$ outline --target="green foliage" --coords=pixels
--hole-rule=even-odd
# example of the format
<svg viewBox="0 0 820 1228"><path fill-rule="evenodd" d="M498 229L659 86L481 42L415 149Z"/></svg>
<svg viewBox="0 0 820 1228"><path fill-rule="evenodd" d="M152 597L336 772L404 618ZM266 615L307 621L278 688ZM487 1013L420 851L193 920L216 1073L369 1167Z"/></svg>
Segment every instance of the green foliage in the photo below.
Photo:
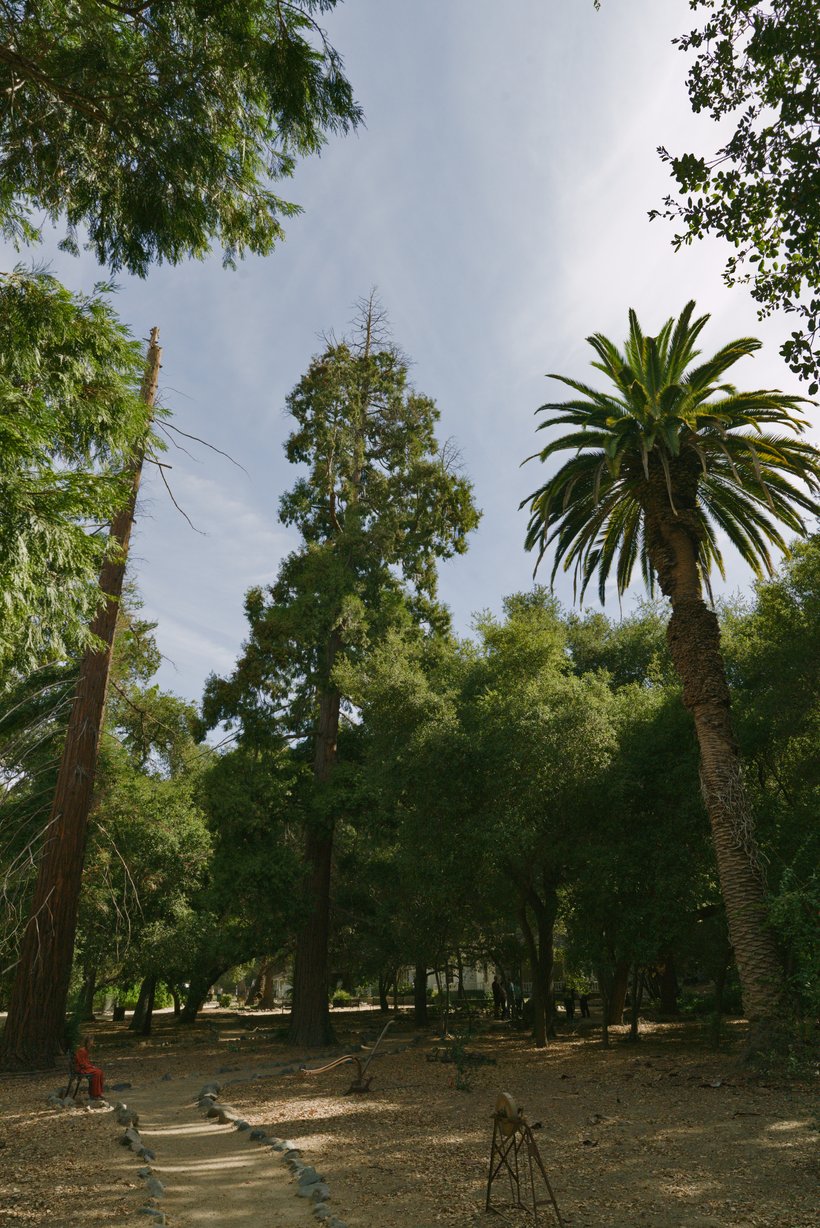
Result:
<svg viewBox="0 0 820 1228"><path fill-rule="evenodd" d="M392 345L377 343L378 314L371 298L353 341L330 344L314 362L287 400L296 428L285 446L289 460L308 469L281 501L280 520L299 529L302 546L284 560L275 583L267 591L251 590L245 603L251 629L248 644L231 680L209 680L204 704L207 721L225 720L241 725L247 738L266 738L278 730L292 736L313 732L318 701L346 656L354 660L393 625L412 617L436 621L444 616L435 603L436 561L464 551L468 534L478 522L469 481L458 472L451 451L436 442L435 427L439 414L434 403L409 386L407 363Z"/></svg>
<svg viewBox="0 0 820 1228"><path fill-rule="evenodd" d="M216 240L229 264L247 251L266 254L283 233L281 220L299 211L271 191L270 182L291 175L298 157L318 152L327 133L356 127L361 118L337 54L316 22L337 0L165 0L136 4L87 0L43 0L33 7L27 0L9 0L0 7L0 222L14 238L36 237L30 214L67 221L66 247L76 251L78 228L86 227L91 247L100 262L144 276L150 263L205 256Z"/></svg>
<svg viewBox="0 0 820 1228"><path fill-rule="evenodd" d="M143 364L139 346L116 319L102 286L91 296L70 295L51 275L21 271L0 275L0 621L0 687L12 669L21 675L44 663L76 655L89 643L88 625L99 600L97 577L108 543L102 528L123 504L129 489L123 474L132 455L145 441L148 409L136 396Z"/></svg>
<svg viewBox="0 0 820 1228"><path fill-rule="evenodd" d="M820 198L817 189L818 161L817 121L820 104L820 26L816 4L802 0L691 0L690 8L706 10L704 24L676 41L681 51L697 53L686 80L693 111L735 125L727 140L711 159L691 153L674 156L661 148L661 157L669 164L682 199L666 198L663 216L683 223L685 229L673 239L676 248L712 233L725 239L736 249L727 262L723 276L727 284L748 283L764 317L778 308L797 315L800 327L793 331L780 350L794 372L810 382L809 396L817 394L820 378Z"/></svg>
<svg viewBox="0 0 820 1228"><path fill-rule="evenodd" d="M715 529L722 529L757 576L773 570L768 544L787 551L778 523L803 536L806 528L798 509L817 514L818 504L812 496L820 487L820 455L812 445L797 438L808 424L794 412L803 399L770 390L739 392L724 379L732 364L761 348L757 339L744 338L728 343L710 359L695 366L697 339L710 316L692 319L695 303L690 301L676 322L670 317L656 337L644 336L634 311L630 311L630 333L622 351L600 333L587 338L598 358L592 365L607 376L614 391L599 391L572 378L553 376L580 394L574 400L543 405L539 412L554 411L538 428L561 427L563 432L537 454L542 462L565 450L575 455L524 501L531 509L525 547L538 550L537 567L550 545L555 543L554 577L559 567L573 570L582 595L595 575L602 604L613 565L619 594L627 590L637 561L650 591L665 547L660 524L675 521L694 545L701 574L707 585L712 566L725 575Z"/></svg>
<svg viewBox="0 0 820 1228"><path fill-rule="evenodd" d="M820 1002L820 944L816 927L820 841L816 818L820 792L820 669L816 648L820 631L820 539L816 535L795 547L794 555L775 579L758 587L753 607L728 609L724 622L727 658L735 696L738 736L750 769L749 782L753 794L761 843L767 862L772 921L786 955L787 999L796 1016L815 1019Z"/></svg>

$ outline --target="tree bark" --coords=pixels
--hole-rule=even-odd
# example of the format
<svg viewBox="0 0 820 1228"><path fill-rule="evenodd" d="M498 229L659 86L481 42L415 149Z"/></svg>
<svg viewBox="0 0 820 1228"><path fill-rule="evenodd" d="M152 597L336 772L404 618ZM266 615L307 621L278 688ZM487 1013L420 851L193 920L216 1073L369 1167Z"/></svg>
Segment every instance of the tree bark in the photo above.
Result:
<svg viewBox="0 0 820 1228"><path fill-rule="evenodd" d="M379 1008L381 1013L385 1014L389 1013L389 1002L387 994L389 986L388 978L381 972L378 978L378 986Z"/></svg>
<svg viewBox="0 0 820 1228"><path fill-rule="evenodd" d="M655 506L647 512L647 548L662 590L673 604L667 634L672 659L683 686L683 702L692 715L700 748L702 793L710 823L730 936L741 982L744 1010L749 1023L749 1053L770 1048L782 1025L783 968L768 920L763 876L754 833L752 814L731 719L730 696L722 655L718 619L703 600L697 561L701 531L693 510L695 496L687 497L687 488L676 494L677 518L673 516L659 476Z"/></svg>
<svg viewBox="0 0 820 1228"><path fill-rule="evenodd" d="M149 975L144 977L141 983L138 998L132 1018L128 1026L129 1030L141 1032L144 1023L147 1006L151 990L152 977Z"/></svg>
<svg viewBox="0 0 820 1228"><path fill-rule="evenodd" d="M660 979L660 1011L663 1016L676 1016L678 1012L678 996L679 990L673 957L668 955L664 958Z"/></svg>
<svg viewBox="0 0 820 1228"><path fill-rule="evenodd" d="M190 1023L194 1022L206 999L210 987L215 984L227 969L225 965L209 968L203 973L193 975L190 982L185 1004L180 1017L180 1023Z"/></svg>
<svg viewBox="0 0 820 1228"><path fill-rule="evenodd" d="M85 1022L93 1021L94 1017L93 1004L96 988L96 968L86 968L80 999L80 1017Z"/></svg>
<svg viewBox="0 0 820 1228"><path fill-rule="evenodd" d="M426 961L416 962L414 973L414 1022L416 1027L427 1027L429 1022L428 1017L427 986L427 966Z"/></svg>
<svg viewBox="0 0 820 1228"><path fill-rule="evenodd" d="M617 1026L622 1024L629 977L629 966L626 961L620 960L616 963L610 986L607 1018L608 1026Z"/></svg>
<svg viewBox="0 0 820 1228"><path fill-rule="evenodd" d="M0 1051L0 1068L50 1068L61 1043L72 963L88 827L116 624L145 448L134 457L130 495L126 506L113 520L110 536L111 551L101 570L98 584L104 600L90 627L101 647L87 651L82 659L30 913L23 938ZM156 327L151 334L141 395L147 406L154 404L162 354Z"/></svg>
<svg viewBox="0 0 820 1228"><path fill-rule="evenodd" d="M554 1014L552 994L552 977L554 962L554 925L557 912L557 879L544 873L543 878L544 899L540 897L532 885L527 885L522 892L519 905L519 924L524 936L531 962L533 983L533 1035L536 1048L546 1047L549 1038L555 1038ZM532 910L536 921L536 933L534 933L527 914L528 907Z"/></svg>
<svg viewBox="0 0 820 1228"><path fill-rule="evenodd" d="M150 976L148 990L140 1031L141 1036L150 1036L152 1028L152 1021L155 999L157 980L157 976Z"/></svg>
<svg viewBox="0 0 820 1228"><path fill-rule="evenodd" d="M332 816L326 815L322 827L311 826L307 833L305 854L308 870L309 915L297 938L294 968L293 998L288 1042L301 1047L319 1047L333 1042L334 1036L329 1017L328 984L329 971L328 956L330 921L330 893L334 824ZM314 759L314 781L319 790L329 784L336 760L341 694L329 685L319 696L319 711ZM341 635L334 631L328 644L326 674L329 679L341 645Z"/></svg>
<svg viewBox="0 0 820 1228"><path fill-rule="evenodd" d="M265 962L261 972L261 997L258 1005L262 1009L273 1010L274 1003L273 990L274 986L273 977L273 962L270 960Z"/></svg>

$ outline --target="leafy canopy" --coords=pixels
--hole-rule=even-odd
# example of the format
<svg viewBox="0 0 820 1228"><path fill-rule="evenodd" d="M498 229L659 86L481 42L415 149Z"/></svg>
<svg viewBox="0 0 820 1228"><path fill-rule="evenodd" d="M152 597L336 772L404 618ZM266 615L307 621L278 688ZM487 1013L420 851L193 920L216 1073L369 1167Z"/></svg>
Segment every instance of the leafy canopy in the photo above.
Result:
<svg viewBox="0 0 820 1228"><path fill-rule="evenodd" d="M724 238L736 249L724 268L726 284L748 283L764 317L779 309L798 315L800 324L780 350L794 372L810 382L809 396L817 393L820 375L820 193L818 189L820 138L820 16L816 2L801 0L690 0L690 8L708 11L703 26L676 40L681 51L698 53L686 79L693 111L735 124L728 140L711 159L689 152L676 157L660 149L678 185L680 198L666 198L664 216L682 222L685 229L674 238L676 248L711 233Z"/></svg>
<svg viewBox="0 0 820 1228"><path fill-rule="evenodd" d="M762 343L750 337L729 342L708 360L697 363L696 342L710 316L693 317L695 302L689 302L677 320L670 317L656 337L644 336L634 311L629 311L630 332L622 351L600 333L587 338L598 358L591 365L608 377L612 390L601 391L569 377L551 375L580 395L568 401L543 405L537 412L550 412L538 429L560 427L564 431L537 454L543 463L564 450L575 454L523 503L531 507L525 547L539 551L536 567L553 541L556 545L553 579L561 563L580 580L581 597L596 572L601 602L613 565L619 594L627 589L637 559L650 590L658 567L657 530L660 522L677 524L691 537L702 577L707 584L712 565L725 575L716 529L722 529L757 576L772 570L769 543L788 552L777 522L802 535L806 529L798 508L815 514L819 507L812 496L820 487L820 454L799 437L807 424L794 412L804 399L772 390L741 392L725 380L726 371L740 359L757 351Z"/></svg>
<svg viewBox="0 0 820 1228"><path fill-rule="evenodd" d="M317 16L335 7L336 0L48 0L5 0L0 9L0 220L7 234L30 239L38 235L30 214L68 221L65 245L76 251L78 228L86 226L91 247L99 261L143 276L150 263L205 256L217 241L228 264L245 251L266 254L283 234L281 219L300 211L271 191L270 182L291 175L297 157L319 151L328 133L356 127L362 117L338 57L317 22Z"/></svg>
<svg viewBox="0 0 820 1228"><path fill-rule="evenodd" d="M12 667L23 672L42 662L73 654L87 642L87 627L99 597L97 577L108 539L101 530L124 501L129 489L122 475L134 450L146 439L148 409L137 395L142 368L141 349L115 317L102 286L89 296L71 294L48 274L19 272L0 275L0 677Z"/></svg>

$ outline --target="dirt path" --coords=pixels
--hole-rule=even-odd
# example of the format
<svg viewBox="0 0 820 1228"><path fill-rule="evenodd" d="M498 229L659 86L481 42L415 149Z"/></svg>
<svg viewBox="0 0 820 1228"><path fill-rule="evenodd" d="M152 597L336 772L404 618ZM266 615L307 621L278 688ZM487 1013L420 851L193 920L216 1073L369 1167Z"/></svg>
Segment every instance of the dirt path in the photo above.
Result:
<svg viewBox="0 0 820 1228"><path fill-rule="evenodd" d="M313 1221L304 1200L297 1198L293 1181L277 1154L249 1139L248 1133L208 1120L192 1101L202 1084L201 1077L169 1082L160 1081L122 1094L124 1101L140 1115L139 1131L145 1146L157 1154L149 1166L167 1190L157 1204L175 1228L196 1228L200 1225L244 1225L275 1220L278 1225L308 1228Z"/></svg>

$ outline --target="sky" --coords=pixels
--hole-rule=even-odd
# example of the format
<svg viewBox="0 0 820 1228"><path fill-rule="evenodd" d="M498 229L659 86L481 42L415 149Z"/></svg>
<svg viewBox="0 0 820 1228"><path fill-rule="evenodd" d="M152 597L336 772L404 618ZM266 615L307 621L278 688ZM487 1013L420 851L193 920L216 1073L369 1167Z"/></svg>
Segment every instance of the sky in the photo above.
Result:
<svg viewBox="0 0 820 1228"><path fill-rule="evenodd" d="M735 369L740 384L801 392L777 351L789 326L782 318L761 322L745 289L726 290L720 275L729 250L714 240L674 253L671 224L646 217L670 190L670 179L655 150L712 152L720 143L712 121L691 114L685 87L686 58L670 42L693 24L688 0L605 0L599 13L588 0L345 0L324 20L367 118L358 133L332 139L321 156L302 163L280 194L304 207L271 257L245 259L235 272L223 269L220 257L152 270L144 281L121 274L115 308L137 337L158 324L165 353L159 393L178 427L231 454L237 465L196 443L166 456L174 496L198 531L191 529L166 494L154 469L146 474L130 564L164 659L157 681L165 688L197 702L207 674L230 672L246 633L242 599L249 586L268 584L297 537L277 523L277 500L296 478L282 451L289 429L284 402L328 332L345 333L357 303L374 285L390 318L394 340L411 359L413 384L439 404L441 437L456 440L483 516L467 554L442 565L440 589L460 633L468 634L475 611L500 609L504 595L531 587L533 558L522 549L527 515L518 505L544 479L539 463L520 464L538 445L536 408L561 390L544 377L550 371L586 378L592 353L583 338L598 330L622 342L630 305L651 333L692 298L713 317L701 339L710 353L734 336L759 335L765 349ZM88 290L106 274L87 253L76 259L47 244L36 252L73 291ZM729 552L728 591L749 590L749 571ZM571 605L572 580L560 576L555 591ZM3 268L20 259L5 249ZM607 612L620 613L614 592Z"/></svg>

